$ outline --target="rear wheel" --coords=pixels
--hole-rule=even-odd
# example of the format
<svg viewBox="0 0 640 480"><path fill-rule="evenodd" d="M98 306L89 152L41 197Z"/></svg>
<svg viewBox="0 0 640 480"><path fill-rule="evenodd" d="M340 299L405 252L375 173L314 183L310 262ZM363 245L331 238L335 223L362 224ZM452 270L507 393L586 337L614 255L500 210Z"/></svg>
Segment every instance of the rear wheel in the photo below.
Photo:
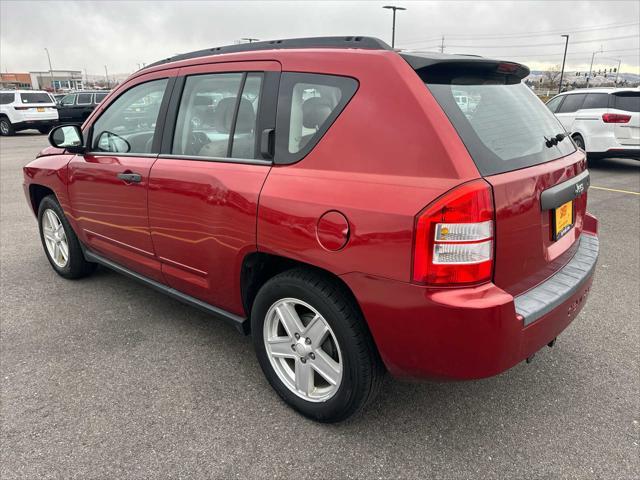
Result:
<svg viewBox="0 0 640 480"><path fill-rule="evenodd" d="M375 395L379 389L384 371L373 342L358 308L337 282L327 276L304 270L291 270L278 275L267 282L258 293L252 309L252 335L259 362L270 384L287 403L305 416L324 422L334 422L344 420L362 409Z"/></svg>
<svg viewBox="0 0 640 480"><path fill-rule="evenodd" d="M48 134L50 132L51 128L52 127L40 127L36 129L42 134Z"/></svg>
<svg viewBox="0 0 640 480"><path fill-rule="evenodd" d="M66 218L62 209L54 196L50 194L41 201L38 211L38 218L41 241L47 257L52 267L60 276L71 279L81 278L95 271L96 265L85 260L79 241Z"/></svg>
<svg viewBox="0 0 640 480"><path fill-rule="evenodd" d="M7 136L14 135L15 131L13 126L8 118L4 117L0 119L0 134L4 136Z"/></svg>

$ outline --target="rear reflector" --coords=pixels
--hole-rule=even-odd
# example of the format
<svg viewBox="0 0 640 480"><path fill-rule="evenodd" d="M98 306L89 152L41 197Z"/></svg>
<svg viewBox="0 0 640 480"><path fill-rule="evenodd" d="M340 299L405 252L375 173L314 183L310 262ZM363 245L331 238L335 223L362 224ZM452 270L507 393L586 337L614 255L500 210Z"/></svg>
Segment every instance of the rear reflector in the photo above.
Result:
<svg viewBox="0 0 640 480"><path fill-rule="evenodd" d="M440 286L482 283L491 280L493 268L493 239L494 211L490 186L483 180L476 180L455 188L438 199L419 214L416 219L412 279L415 283Z"/></svg>
<svg viewBox="0 0 640 480"><path fill-rule="evenodd" d="M630 115L618 114L610 113L606 113L601 116L605 124L606 123L627 123L630 121L631 117Z"/></svg>

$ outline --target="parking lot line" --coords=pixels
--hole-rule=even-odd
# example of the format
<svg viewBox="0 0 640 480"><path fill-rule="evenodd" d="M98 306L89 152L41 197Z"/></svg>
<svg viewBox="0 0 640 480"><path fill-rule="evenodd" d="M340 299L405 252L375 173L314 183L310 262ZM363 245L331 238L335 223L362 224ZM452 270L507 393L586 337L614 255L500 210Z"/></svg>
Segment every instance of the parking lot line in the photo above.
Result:
<svg viewBox="0 0 640 480"><path fill-rule="evenodd" d="M625 190L615 189L603 187L594 186L590 186L591 189L594 189L607 191L620 193L624 193L634 195L640 195L640 192L637 192Z"/></svg>

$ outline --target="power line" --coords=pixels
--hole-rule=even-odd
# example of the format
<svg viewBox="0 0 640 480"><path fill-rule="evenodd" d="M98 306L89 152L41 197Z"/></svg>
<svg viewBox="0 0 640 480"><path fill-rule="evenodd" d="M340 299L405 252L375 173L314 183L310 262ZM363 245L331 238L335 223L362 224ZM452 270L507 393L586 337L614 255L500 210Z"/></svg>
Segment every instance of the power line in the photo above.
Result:
<svg viewBox="0 0 640 480"><path fill-rule="evenodd" d="M490 39L524 38L556 35L560 33L570 33L574 34L583 32L587 32L606 29L621 28L640 25L640 22L631 22L627 23L602 25L601 26L569 30L564 29L522 33L514 33L501 35L487 34L445 34L446 37L455 39L478 38L489 40ZM426 43L432 41L438 40L442 37L435 37L427 39L404 41L403 44L422 43Z"/></svg>
<svg viewBox="0 0 640 480"><path fill-rule="evenodd" d="M489 48L537 48L547 46L559 46L560 42L551 42L553 43L539 44L534 43L530 44L506 45L447 45L451 48L480 48L484 49ZM636 38L640 37L640 34L634 34L632 35L627 35L586 40L572 41L572 45L578 44L593 43L607 41L611 41L632 38Z"/></svg>

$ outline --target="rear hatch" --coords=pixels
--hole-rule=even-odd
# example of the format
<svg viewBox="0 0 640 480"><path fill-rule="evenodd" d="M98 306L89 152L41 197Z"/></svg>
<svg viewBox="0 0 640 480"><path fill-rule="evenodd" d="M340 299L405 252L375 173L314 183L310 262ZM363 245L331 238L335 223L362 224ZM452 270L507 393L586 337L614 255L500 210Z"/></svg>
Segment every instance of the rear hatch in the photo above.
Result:
<svg viewBox="0 0 640 480"><path fill-rule="evenodd" d="M492 187L495 211L494 283L513 295L517 295L539 284L568 262L577 248L586 209L586 191L589 183L584 154L576 148L556 118L521 80L528 74L528 69L518 64L463 56L459 61L428 65L417 72L453 124L482 176ZM467 99L462 105L459 98Z"/></svg>
<svg viewBox="0 0 640 480"><path fill-rule="evenodd" d="M51 96L45 92L26 92L24 93L19 93L14 109L21 113L25 120L41 120L58 119L56 105Z"/></svg>
<svg viewBox="0 0 640 480"><path fill-rule="evenodd" d="M606 119L614 125L614 132L616 139L621 145L636 146L640 146L640 91L618 91L611 95L610 107L608 111L611 115Z"/></svg>

